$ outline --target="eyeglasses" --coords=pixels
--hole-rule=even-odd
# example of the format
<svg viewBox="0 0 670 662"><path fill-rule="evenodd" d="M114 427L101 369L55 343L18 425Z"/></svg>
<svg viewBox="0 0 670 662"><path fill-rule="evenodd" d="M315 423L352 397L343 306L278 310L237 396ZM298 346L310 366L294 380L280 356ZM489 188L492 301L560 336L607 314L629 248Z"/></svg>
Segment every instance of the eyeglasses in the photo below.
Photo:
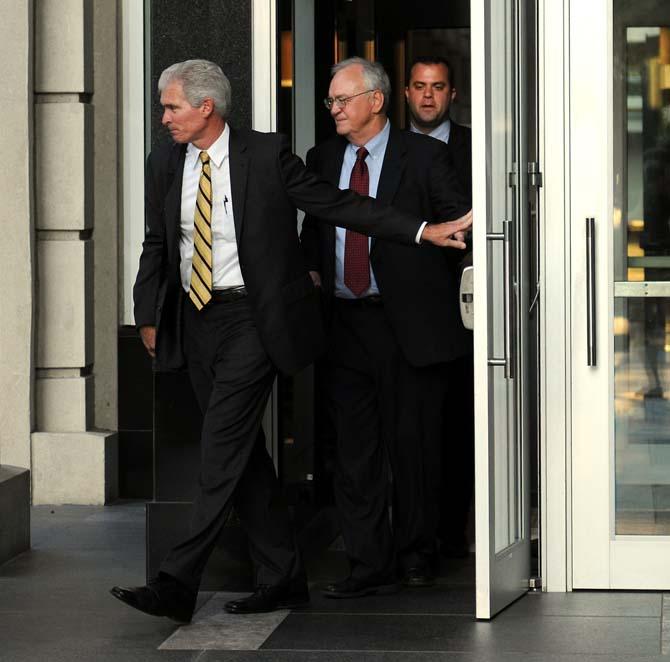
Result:
<svg viewBox="0 0 670 662"><path fill-rule="evenodd" d="M341 109L345 107L350 100L356 97L375 91L375 89L369 89L362 92L352 95L348 97L328 97L323 100L325 107L330 111L334 105Z"/></svg>

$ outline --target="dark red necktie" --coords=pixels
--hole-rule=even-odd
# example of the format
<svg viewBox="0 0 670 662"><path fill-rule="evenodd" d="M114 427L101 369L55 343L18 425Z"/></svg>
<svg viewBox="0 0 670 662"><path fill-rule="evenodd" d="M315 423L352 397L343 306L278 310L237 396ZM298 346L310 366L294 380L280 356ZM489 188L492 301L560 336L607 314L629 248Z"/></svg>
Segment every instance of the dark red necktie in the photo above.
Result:
<svg viewBox="0 0 670 662"><path fill-rule="evenodd" d="M370 287L370 275L368 245L368 237L357 232L347 229L345 239L344 264L344 283L357 298ZM361 195L369 195L369 175L368 168L365 162L368 152L363 146L357 150L357 158L350 177L350 189Z"/></svg>

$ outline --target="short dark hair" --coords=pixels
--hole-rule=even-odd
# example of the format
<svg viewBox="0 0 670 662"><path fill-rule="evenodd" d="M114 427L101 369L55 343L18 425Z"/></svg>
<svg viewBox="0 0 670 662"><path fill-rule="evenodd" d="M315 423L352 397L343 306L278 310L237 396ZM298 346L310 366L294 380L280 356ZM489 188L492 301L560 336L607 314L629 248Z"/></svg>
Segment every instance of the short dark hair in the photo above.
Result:
<svg viewBox="0 0 670 662"><path fill-rule="evenodd" d="M431 65L444 65L447 69L448 79L450 87L455 88L455 83L454 76L451 64L446 58L438 55L421 55L414 58L408 67L406 74L406 81L407 85L411 79L411 74L414 66L418 64Z"/></svg>

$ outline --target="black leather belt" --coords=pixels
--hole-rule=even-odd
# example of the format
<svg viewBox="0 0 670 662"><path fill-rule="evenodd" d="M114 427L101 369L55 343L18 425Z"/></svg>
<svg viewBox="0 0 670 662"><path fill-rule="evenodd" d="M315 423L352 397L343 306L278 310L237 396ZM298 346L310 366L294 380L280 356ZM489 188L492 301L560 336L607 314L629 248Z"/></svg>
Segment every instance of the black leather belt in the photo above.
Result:
<svg viewBox="0 0 670 662"><path fill-rule="evenodd" d="M370 295L370 296L348 299L350 298L335 297L336 301L350 307L375 307L380 306L383 304L381 295Z"/></svg>
<svg viewBox="0 0 670 662"><path fill-rule="evenodd" d="M219 289L214 289L212 292L212 301L219 302L228 302L237 300L247 297L247 292L245 286L239 286L237 287Z"/></svg>

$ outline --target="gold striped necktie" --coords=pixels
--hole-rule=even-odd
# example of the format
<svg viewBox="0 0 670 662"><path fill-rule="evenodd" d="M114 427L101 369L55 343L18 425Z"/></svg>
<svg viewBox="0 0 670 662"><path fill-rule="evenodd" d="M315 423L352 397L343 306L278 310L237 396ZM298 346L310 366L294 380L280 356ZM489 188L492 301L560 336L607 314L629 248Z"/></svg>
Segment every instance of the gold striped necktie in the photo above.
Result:
<svg viewBox="0 0 670 662"><path fill-rule="evenodd" d="M199 311L212 299L212 234L211 229L212 195L210 159L207 151L201 151L199 157L202 163L202 167L196 199L193 238L194 242L191 279L189 297Z"/></svg>

